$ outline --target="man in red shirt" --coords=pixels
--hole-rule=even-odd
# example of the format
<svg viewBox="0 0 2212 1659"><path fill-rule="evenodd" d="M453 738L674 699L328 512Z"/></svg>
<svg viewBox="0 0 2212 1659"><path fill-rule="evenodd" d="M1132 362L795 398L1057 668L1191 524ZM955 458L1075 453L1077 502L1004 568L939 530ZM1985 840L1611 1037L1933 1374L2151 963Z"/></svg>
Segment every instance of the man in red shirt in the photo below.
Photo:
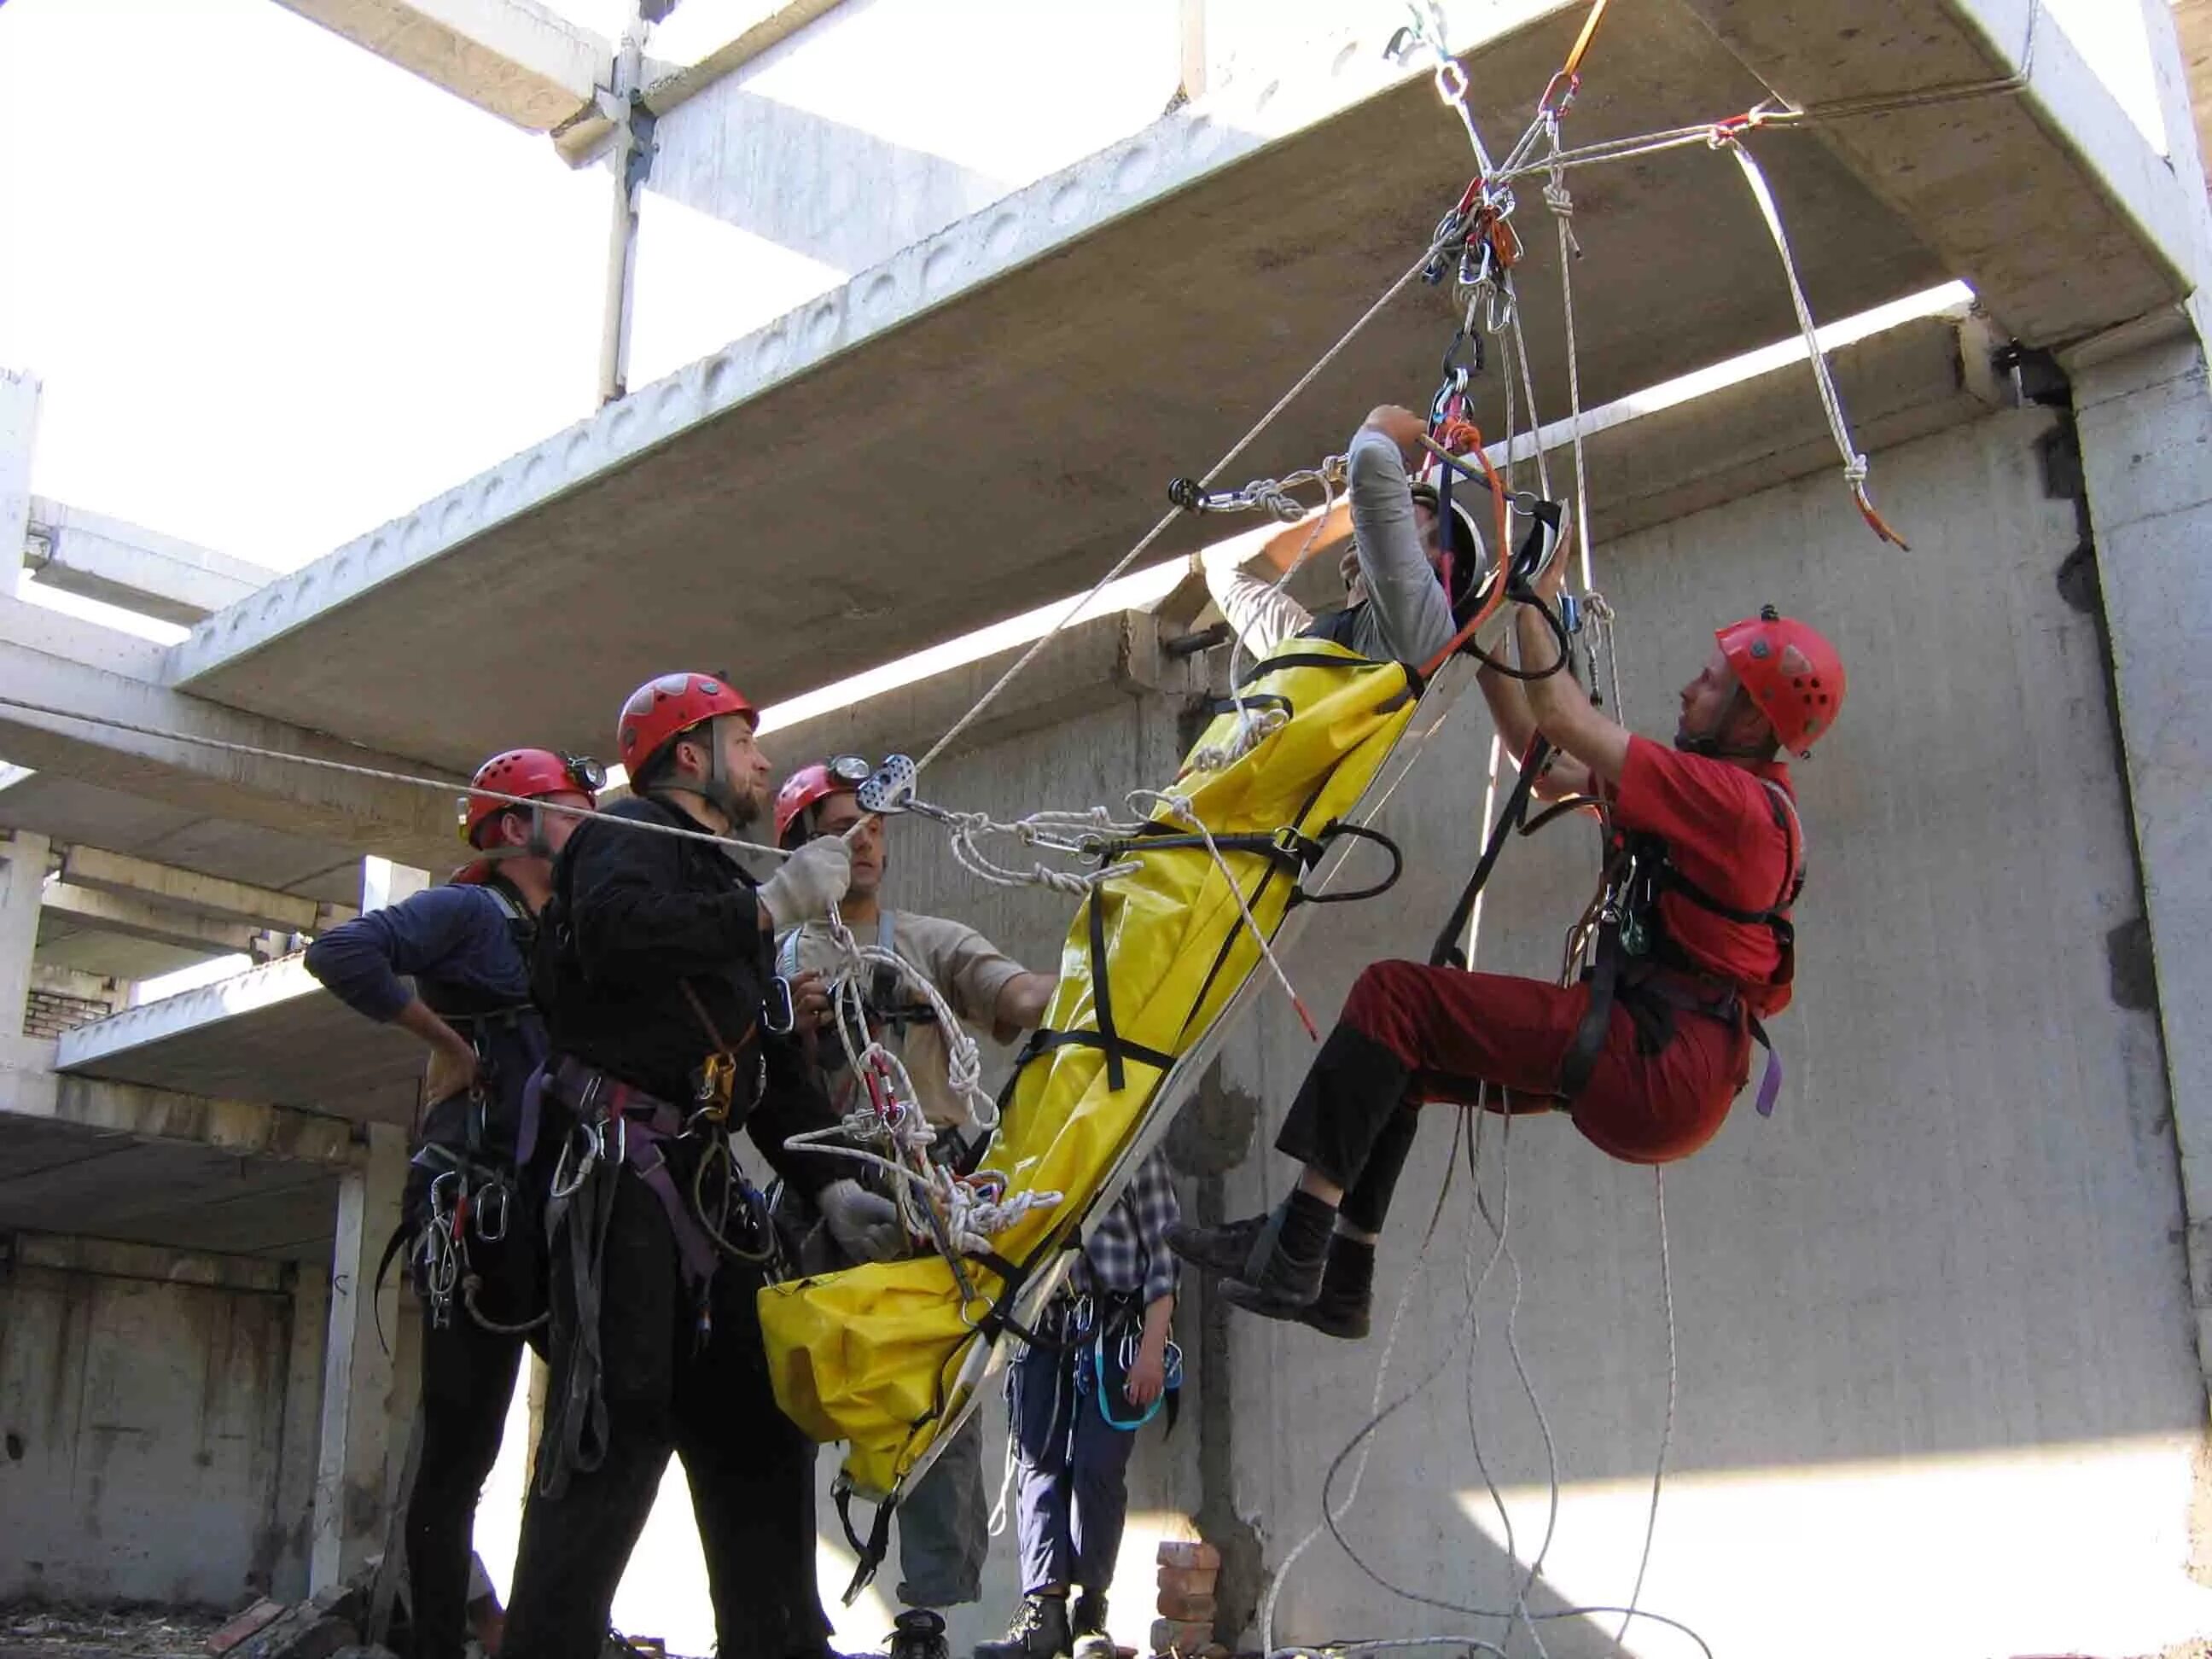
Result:
<svg viewBox="0 0 2212 1659"><path fill-rule="evenodd" d="M1498 1112L1566 1110L1582 1134L1614 1158L1656 1164L1689 1156L1713 1137L1747 1080L1756 1022L1787 1006L1793 965L1788 912L1803 878L1804 843L1781 750L1806 753L1841 710L1846 681L1839 656L1819 633L1769 610L1719 631L1709 661L1680 691L1680 718L1672 749L1632 733L1601 712L1565 672L1519 683L1486 667L1481 682L1506 746L1524 756L1539 732L1556 755L1534 787L1540 796L1601 795L1610 801L1620 853L1633 857L1622 932L1596 975L1572 986L1392 960L1362 972L1288 1115L1276 1145L1304 1164L1295 1190L1271 1213L1216 1227L1180 1227L1170 1243L1189 1262L1224 1276L1224 1296L1247 1310L1355 1339L1369 1329L1376 1240L1414 1137L1420 1101L1478 1102ZM1537 606L1523 605L1515 623L1522 662L1535 667L1557 660L1558 644ZM1556 557L1535 585L1542 601L1556 600L1565 561Z"/></svg>

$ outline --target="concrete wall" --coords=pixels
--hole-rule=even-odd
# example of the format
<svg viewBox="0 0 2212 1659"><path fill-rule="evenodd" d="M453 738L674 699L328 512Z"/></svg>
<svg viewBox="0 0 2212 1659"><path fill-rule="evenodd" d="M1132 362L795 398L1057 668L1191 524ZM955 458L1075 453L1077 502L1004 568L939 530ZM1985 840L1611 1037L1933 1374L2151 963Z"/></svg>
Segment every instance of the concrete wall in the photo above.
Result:
<svg viewBox="0 0 2212 1659"><path fill-rule="evenodd" d="M1774 489L1602 547L1597 568L1624 619L1621 659L1632 724L1662 733L1711 627L1768 599L1832 630L1853 669L1848 714L1799 781L1812 851L1796 1005L1773 1025L1791 1077L1772 1121L1740 1111L1711 1148L1666 1176L1680 1391L1645 1604L1691 1623L1720 1652L1859 1653L2148 1652L2212 1627L2212 1594L2191 1583L2189 1525L2206 1419L2184 1273L2175 1154L2156 1018L2143 989L2136 886L2096 623L2062 597L2059 569L2078 539L2072 502L2045 497L2036 449L2054 416L2010 412L1876 456L1880 494L1915 550L1902 555L1868 537L1832 477ZM1619 1604L1632 1590L1668 1398L1653 1175L1607 1162L1559 1119L1532 1119L1513 1132L1510 1235L1522 1282L1517 1335L1559 1451L1564 1508L1530 1605ZM1346 1532L1376 1571L1406 1589L1468 1607L1503 1607L1545 1526L1546 1456L1502 1340L1515 1276L1502 1262L1484 1297L1479 1363L1455 1347L1472 1224L1462 1172L1399 1346L1389 1391L1435 1379L1382 1432ZM1225 1345L1234 1447L1208 1460L1229 1481L1206 1498L1249 1522L1270 1571L1319 1516L1322 1471L1367 1414L1382 1343L1339 1346L1302 1331L1237 1320ZM1291 972L1316 1009L1334 1009L1358 963L1421 949L1471 855L1488 723L1470 702L1383 820L1409 852L1409 878L1391 900L1323 916L1295 953ZM1512 848L1491 890L1481 964L1548 976L1595 873L1589 832L1565 826ZM1265 1148L1311 1048L1273 997L1224 1059L1213 1138L1257 1132L1224 1194L1231 1214L1273 1201L1289 1165ZM1285 1585L1275 1640L1451 1631L1500 1641L1502 1623L1398 1599L1324 1539ZM1383 1313L1405 1282L1446 1164L1451 1121L1437 1113L1384 1244ZM1615 1652L1616 1621L1564 1619L1543 1629L1552 1655ZM1516 1529L1510 1554L1469 1446L1470 1412ZM1686 1652L1683 1638L1644 1626L1628 1650ZM1484 1166L1494 1202L1505 1172L1493 1126Z"/></svg>
<svg viewBox="0 0 2212 1659"><path fill-rule="evenodd" d="M1902 554L1867 535L1832 476L1808 479L1601 545L1599 579L1625 618L1620 659L1632 723L1662 733L1711 627L1769 599L1832 629L1854 669L1849 714L1799 781L1814 851L1796 1006L1774 1024L1790 1080L1774 1120L1740 1114L1711 1149L1666 1177L1678 1395L1645 1606L1692 1625L1717 1651L1835 1653L2152 1652L2212 1627L2212 1594L2191 1579L2191 1509L2203 1500L2204 1398L2193 1351L2173 1128L2094 592L2079 559L2076 501L2045 487L2056 415L2009 411L1875 456L1881 498L1914 546ZM1508 1261L1485 1283L1477 1360L1465 1348L1466 1287L1492 1248L1456 1179L1379 1397L1425 1386L1382 1429L1346 1534L1382 1578L1456 1612L1394 1595L1324 1537L1284 1580L1274 1641L1442 1632L1502 1642L1515 1581L1541 1554L1528 1605L1540 1613L1623 1603L1632 1590L1668 1401L1668 1346L1652 1174L1607 1163L1560 1120L1536 1119L1512 1135ZM1139 1451L1137 1505L1197 1516L1230 1555L1224 1607L1248 1613L1320 1514L1322 1473L1371 1410L1384 1340L1355 1346L1238 1318L1192 1294L1179 1316L1199 1420ZM1407 878L1389 899L1317 917L1289 964L1316 1012L1333 1012L1361 962L1421 951L1473 854L1490 726L1470 694L1382 820L1408 851ZM1191 1208L1237 1215L1273 1200L1290 1170L1267 1145L1312 1049L1279 997L1267 995L1171 1139ZM939 764L933 798L1004 811L1096 803L1172 769L1175 708L1157 696ZM1595 872L1590 833L1571 824L1512 848L1486 908L1482 965L1548 976ZM911 821L896 827L888 890L896 902L966 916L1033 963L1056 949L1066 911L1047 895L978 888ZM1447 1164L1451 1122L1437 1114L1384 1249L1383 1316L1409 1278ZM1690 1651L1678 1633L1559 1616L1542 1626L1551 1655ZM1548 1493L1543 1441L1503 1342L1518 1281L1514 1329L1559 1451L1562 1501L1555 1540L1540 1553ZM986 1606L955 1624L968 1637L1011 1605L1011 1539L999 1541ZM1115 1625L1124 1641L1142 1635L1149 1578L1131 1551ZM1469 1421L1511 1516L1510 1546L1475 1464ZM1493 1206L1507 1198L1494 1121L1482 1164Z"/></svg>
<svg viewBox="0 0 2212 1659"><path fill-rule="evenodd" d="M298 1335L290 1269L283 1264L40 1235L17 1235L0 1285L0 1596L235 1606L259 1593L298 1594L306 1482L288 1426L318 1378L294 1363Z"/></svg>

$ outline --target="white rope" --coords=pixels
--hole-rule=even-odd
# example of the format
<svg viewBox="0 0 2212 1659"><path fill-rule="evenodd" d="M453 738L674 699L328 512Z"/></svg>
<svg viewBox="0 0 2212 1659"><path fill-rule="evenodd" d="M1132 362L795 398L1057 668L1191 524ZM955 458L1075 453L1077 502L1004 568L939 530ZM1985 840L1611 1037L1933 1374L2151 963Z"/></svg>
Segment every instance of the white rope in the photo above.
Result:
<svg viewBox="0 0 2212 1659"><path fill-rule="evenodd" d="M1242 633L1232 628L1229 677L1237 722L1221 744L1200 745L1193 750L1186 763L1188 770L1217 772L1227 769L1289 723L1290 711L1277 704L1255 711L1245 701L1241 684L1246 649ZM1345 475L1347 458L1334 455L1310 472L1294 476L1299 482L1318 482L1323 489L1323 502L1313 511L1311 526L1295 556L1268 590L1271 594L1280 594L1309 561L1336 502L1336 484ZM1307 510L1291 496L1288 499L1297 512L1286 523L1305 516Z"/></svg>
<svg viewBox="0 0 2212 1659"><path fill-rule="evenodd" d="M583 819L603 820L631 829L784 859L791 855L785 849L727 836L614 815L599 810L567 806L543 798L513 795L457 779L431 778L171 730L0 695L0 707L246 757L299 765L346 775L428 790L450 796L457 794Z"/></svg>
<svg viewBox="0 0 2212 1659"><path fill-rule="evenodd" d="M1109 585L1131 568L1184 514L1179 506L1163 516L1087 592L1073 601L1046 633L1035 641L915 763L919 774L955 742ZM1352 325L1198 481L1201 489L1210 486L1311 385L1400 293L1418 278L1435 251L1432 247L1406 270Z"/></svg>
<svg viewBox="0 0 2212 1659"><path fill-rule="evenodd" d="M1559 125L1556 115L1547 124L1552 144L1552 164L1542 195L1556 222L1564 320L1564 342L1569 376L1571 446L1576 494L1574 514L1581 585L1586 593L1595 583L1589 522L1588 487L1576 313L1571 267L1583 252L1571 226L1575 207L1559 165Z"/></svg>
<svg viewBox="0 0 2212 1659"><path fill-rule="evenodd" d="M983 852L976 838L988 834L1008 835L1025 845L1075 857L1096 856L1109 837L1119 838L1139 833L1139 826L1115 820L1103 806L1085 811L1042 811L1010 821L998 821L981 812L951 812L945 815L956 862L986 883L1001 887L1038 886L1079 899L1105 881L1135 872L1142 866L1133 861L1117 862L1091 872L1069 871L1037 861L1024 872L998 863Z"/></svg>
<svg viewBox="0 0 2212 1659"><path fill-rule="evenodd" d="M1653 1170L1660 1255L1661 1282L1667 1329L1668 1382L1666 1411L1655 1468L1644 1545L1631 1596L1615 1641L1624 1639L1628 1625L1637 1615L1655 1539L1662 1483L1676 1412L1678 1385L1678 1362L1675 1320L1671 1283L1671 1266L1664 1198L1662 1168L1655 1164Z"/></svg>
<svg viewBox="0 0 2212 1659"><path fill-rule="evenodd" d="M1863 514L1884 540L1903 544L1881 520L1867 494L1869 464L1865 454L1856 449L1819 334L1819 330L1804 293L1784 225L1762 169L1745 148L1732 134L1716 129L1711 140L1714 148L1726 149L1738 163L1780 257L1791 299L1803 337L1823 410L1844 465L1844 477Z"/></svg>

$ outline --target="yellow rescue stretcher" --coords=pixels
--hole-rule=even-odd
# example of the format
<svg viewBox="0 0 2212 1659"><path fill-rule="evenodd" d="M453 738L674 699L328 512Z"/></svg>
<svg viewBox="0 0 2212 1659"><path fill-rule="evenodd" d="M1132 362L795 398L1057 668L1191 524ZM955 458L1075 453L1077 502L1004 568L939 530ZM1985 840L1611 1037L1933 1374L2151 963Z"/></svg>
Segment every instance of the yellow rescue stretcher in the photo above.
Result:
<svg viewBox="0 0 2212 1659"><path fill-rule="evenodd" d="M884 1553L890 1513L972 1408L1063 1276L1086 1219L1111 1203L1210 1062L1237 1002L1254 990L1261 953L1222 869L1233 874L1255 925L1279 945L1310 902L1371 896L1396 880L1397 849L1364 825L1413 759L1383 777L1420 708L1425 737L1466 680L1466 659L1448 661L1428 691L1405 664L1371 661L1328 641L1290 640L1246 674L1239 691L1248 708L1285 710L1287 723L1218 772L1188 763L1175 788L1213 836L1221 863L1188 824L1158 814L1142 834L1113 844L1109 860L1138 866L1096 886L1069 929L1044 1027L1026 1049L981 1166L1006 1175L1010 1191L1058 1191L1057 1206L1029 1211L996 1239L996 1255L963 1261L977 1299L964 1304L950 1264L939 1254L769 1285L758 1299L775 1397L787 1414L814 1439L848 1445L838 1491L842 1511L854 1493L879 1504L871 1537L846 1529L862 1560L855 1595ZM1357 891L1331 890L1315 868L1346 836L1381 843L1392 865L1386 878ZM1240 715L1232 707L1218 715L1191 754L1228 743Z"/></svg>

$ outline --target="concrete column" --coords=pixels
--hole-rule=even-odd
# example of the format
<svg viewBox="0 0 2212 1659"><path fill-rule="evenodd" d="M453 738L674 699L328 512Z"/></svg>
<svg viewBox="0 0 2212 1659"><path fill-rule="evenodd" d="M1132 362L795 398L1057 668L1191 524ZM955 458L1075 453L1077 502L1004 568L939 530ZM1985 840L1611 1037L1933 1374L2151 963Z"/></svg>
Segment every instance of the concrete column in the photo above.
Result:
<svg viewBox="0 0 2212 1659"><path fill-rule="evenodd" d="M2114 672L2115 690L2182 1175L2200 1364L2212 1379L2212 1025L2201 1012L2212 1000L2212 393L2203 347L2192 334L2073 371L2075 410Z"/></svg>
<svg viewBox="0 0 2212 1659"><path fill-rule="evenodd" d="M20 830L0 847L0 1036L12 1038L23 1033L37 939L42 892L50 849L49 838Z"/></svg>
<svg viewBox="0 0 2212 1659"><path fill-rule="evenodd" d="M29 374L0 369L0 595L13 597L21 562L29 514L30 473L41 384Z"/></svg>
<svg viewBox="0 0 2212 1659"><path fill-rule="evenodd" d="M319 1443L324 1353L329 1324L330 1275L310 1264L302 1264L293 1289L291 1339L277 1481L272 1497L274 1528L283 1541L272 1574L270 1596L289 1604L307 1595Z"/></svg>
<svg viewBox="0 0 2212 1659"><path fill-rule="evenodd" d="M361 909L364 912L396 904L429 886L428 871L397 863L374 854L363 858Z"/></svg>
<svg viewBox="0 0 2212 1659"><path fill-rule="evenodd" d="M379 1256L398 1218L405 1167L404 1134L397 1126L371 1124L366 1158L344 1175L339 1195L331 1272L309 1570L310 1591L319 1591L349 1577L381 1547L386 1459L404 1453L392 1408L394 1365L377 1334L380 1301L382 1329L396 1329L401 1276L395 1270L380 1299L372 1291Z"/></svg>

